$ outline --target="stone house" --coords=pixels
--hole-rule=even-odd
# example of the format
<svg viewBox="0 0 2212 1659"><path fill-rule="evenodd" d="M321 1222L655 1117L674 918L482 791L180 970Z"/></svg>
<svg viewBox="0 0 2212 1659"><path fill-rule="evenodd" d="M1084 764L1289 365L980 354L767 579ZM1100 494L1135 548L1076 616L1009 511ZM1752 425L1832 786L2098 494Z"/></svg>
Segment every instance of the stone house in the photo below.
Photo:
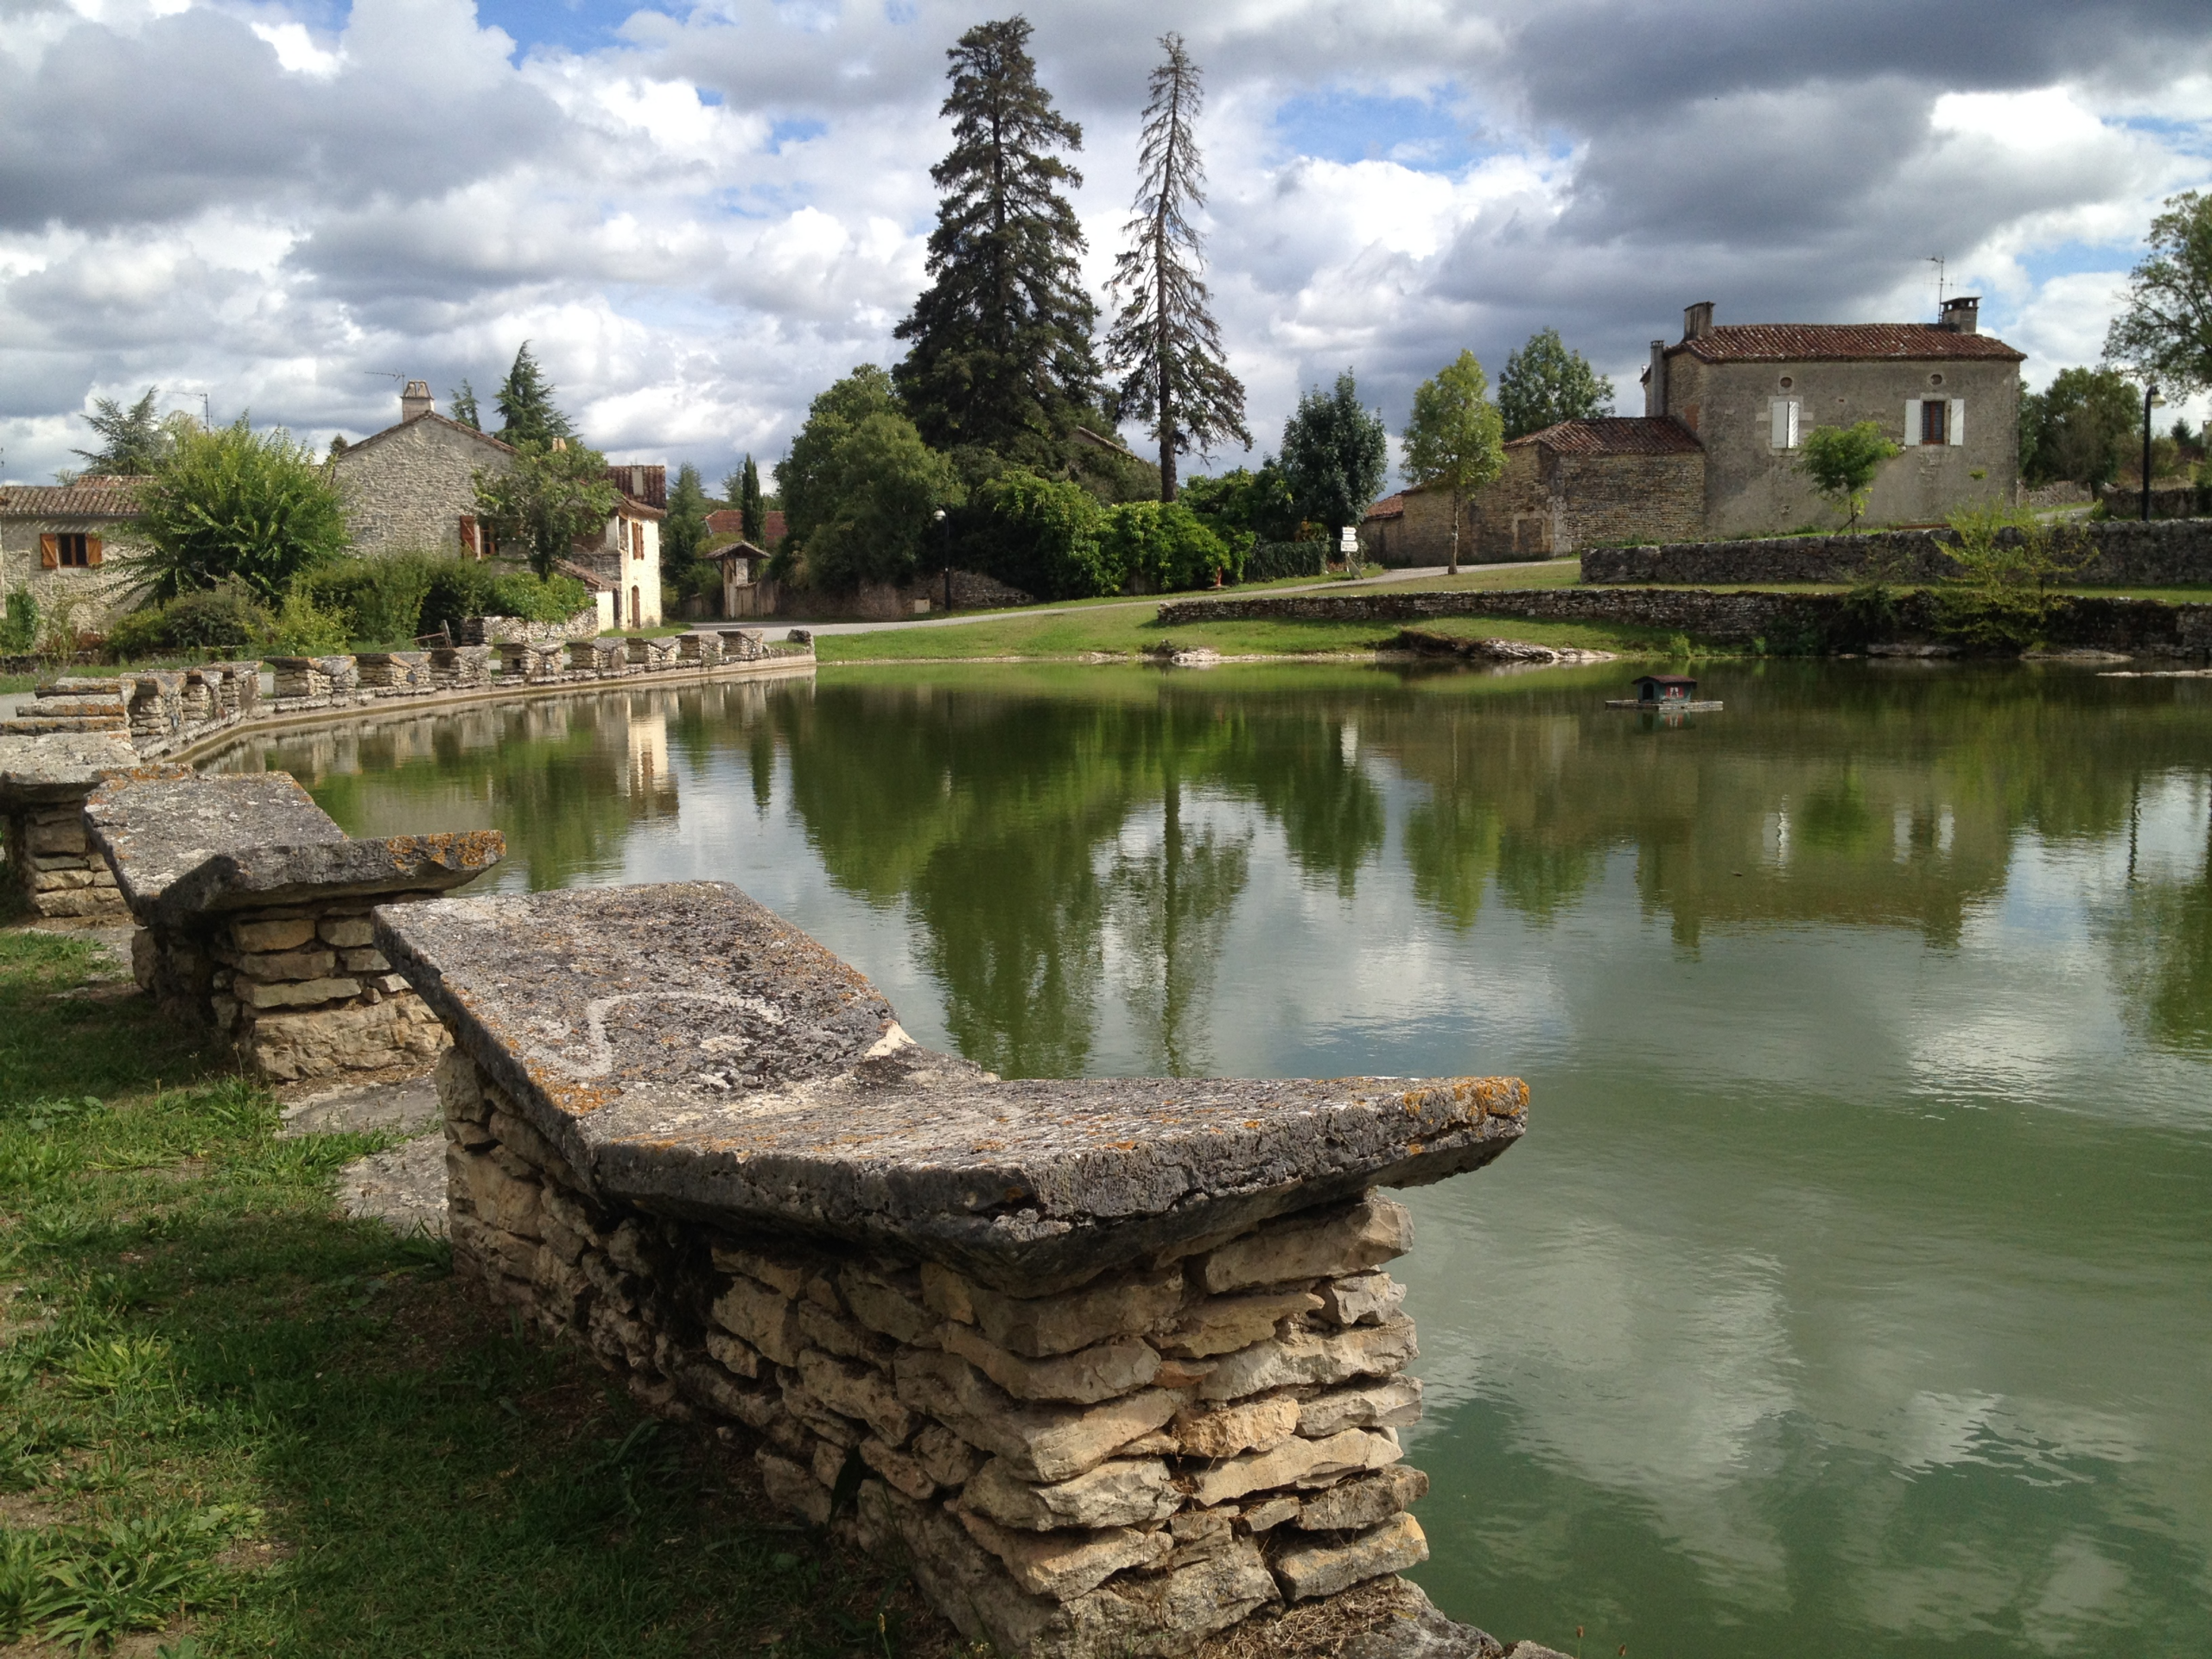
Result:
<svg viewBox="0 0 2212 1659"><path fill-rule="evenodd" d="M368 557L416 551L453 553L480 558L502 556L489 530L477 522L474 475L479 469L499 473L512 464L516 451L495 437L438 413L426 382L405 384L398 423L338 452L330 465L342 497L353 550ZM658 626L662 621L658 547L660 521L665 518L666 467L660 465L617 464L607 474L620 493L617 509L599 537L579 543L569 561L595 593L613 595L601 608L615 626Z"/></svg>
<svg viewBox="0 0 2212 1659"><path fill-rule="evenodd" d="M1470 504L1472 553L1463 533L1463 556L1490 563L1563 556L1589 546L1628 541L1699 540L1703 530L1706 461L1699 442L1676 422L1665 418L1606 416L1564 422L1507 443L1502 474Z"/></svg>
<svg viewBox="0 0 2212 1659"><path fill-rule="evenodd" d="M129 606L136 586L128 564L130 556L148 550L137 532L140 489L151 480L138 477L96 476L60 486L0 485L0 605L14 592L30 593L44 617L70 616L81 629L97 631Z"/></svg>
<svg viewBox="0 0 2212 1659"><path fill-rule="evenodd" d="M1713 538L1771 534L1834 521L1835 511L1796 469L1805 436L1815 429L1873 420L1904 452L1884 466L1872 489L1864 520L1871 524L1928 524L1975 500L2015 501L2018 488L2017 435L2021 352L1978 328L1978 298L1961 296L1946 302L1937 323L1716 325L1710 301L1686 308L1682 340L1671 346L1655 340L1643 379L1646 417L1674 419L1694 436L1705 454L1703 535ZM1656 524L1638 539L1664 539L1669 533Z"/></svg>

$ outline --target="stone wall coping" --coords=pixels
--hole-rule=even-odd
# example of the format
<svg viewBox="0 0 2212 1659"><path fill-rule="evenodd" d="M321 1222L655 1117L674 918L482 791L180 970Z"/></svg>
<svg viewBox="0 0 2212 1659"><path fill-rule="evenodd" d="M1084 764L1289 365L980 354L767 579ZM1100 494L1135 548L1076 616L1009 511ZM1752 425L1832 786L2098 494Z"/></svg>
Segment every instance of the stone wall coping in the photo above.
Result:
<svg viewBox="0 0 2212 1659"><path fill-rule="evenodd" d="M1135 1079L1007 1082L912 1042L869 981L816 942L728 884L703 882L429 900L375 912L378 947L592 1192L665 1214L899 1247L1006 1289L1044 1294L1224 1231L1382 1185L1420 1185L1487 1164L1523 1132L1527 1088L1515 1078L1278 1080Z"/></svg>
<svg viewBox="0 0 2212 1659"><path fill-rule="evenodd" d="M83 798L106 777L137 766L137 755L127 735L120 732L69 732L35 735L0 734L0 806L16 807Z"/></svg>
<svg viewBox="0 0 2212 1659"><path fill-rule="evenodd" d="M475 878L504 857L504 838L491 831L352 840L288 773L209 775L177 766L141 766L112 777L95 789L85 806L85 820L92 842L108 858L124 897L142 923L172 923L194 914L351 896L366 898L442 891Z"/></svg>

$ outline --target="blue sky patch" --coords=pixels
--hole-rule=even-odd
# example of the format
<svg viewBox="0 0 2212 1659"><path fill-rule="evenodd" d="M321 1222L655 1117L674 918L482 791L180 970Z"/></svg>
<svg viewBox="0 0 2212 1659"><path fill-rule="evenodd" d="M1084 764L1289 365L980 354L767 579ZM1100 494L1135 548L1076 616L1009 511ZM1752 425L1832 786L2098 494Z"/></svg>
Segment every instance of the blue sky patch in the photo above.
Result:
<svg viewBox="0 0 2212 1659"><path fill-rule="evenodd" d="M615 42L620 26L640 10L666 10L640 5L634 0L477 0L479 22L499 27L516 40L524 54L536 47L558 47L579 53L600 50Z"/></svg>
<svg viewBox="0 0 2212 1659"><path fill-rule="evenodd" d="M1340 162L1386 159L1422 171L1455 173L1494 150L1459 112L1442 101L1331 91L1290 99L1279 106L1271 125L1286 151Z"/></svg>

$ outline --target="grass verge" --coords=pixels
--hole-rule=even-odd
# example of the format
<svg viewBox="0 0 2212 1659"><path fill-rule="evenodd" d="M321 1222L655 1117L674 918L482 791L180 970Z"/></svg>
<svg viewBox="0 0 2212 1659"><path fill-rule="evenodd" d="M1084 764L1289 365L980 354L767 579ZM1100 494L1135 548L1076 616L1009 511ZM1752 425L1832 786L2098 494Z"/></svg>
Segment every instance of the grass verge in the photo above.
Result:
<svg viewBox="0 0 2212 1659"><path fill-rule="evenodd" d="M644 1418L579 1350L537 1343L453 1276L444 1245L333 1217L329 1186L337 1168L378 1143L361 1135L276 1140L277 1103L166 1029L119 971L86 943L48 932L0 931L0 1649L216 1656L793 1656L943 1654L957 1643L897 1571L768 1516L745 1446Z"/></svg>

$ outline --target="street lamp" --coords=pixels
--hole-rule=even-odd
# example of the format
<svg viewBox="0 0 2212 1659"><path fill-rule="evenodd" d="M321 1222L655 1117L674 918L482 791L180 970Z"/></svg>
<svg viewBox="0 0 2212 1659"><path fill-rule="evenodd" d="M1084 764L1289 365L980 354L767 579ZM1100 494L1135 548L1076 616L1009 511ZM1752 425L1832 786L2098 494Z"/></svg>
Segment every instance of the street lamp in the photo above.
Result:
<svg viewBox="0 0 2212 1659"><path fill-rule="evenodd" d="M944 566L944 607L948 613L953 609L953 575L950 562L950 545L944 528L946 518L945 511L940 507L933 512L933 521L939 541Z"/></svg>
<svg viewBox="0 0 2212 1659"><path fill-rule="evenodd" d="M2142 521L2147 523L2152 518L2152 410L2154 405L2163 406L2164 401L2155 381L2146 383L2144 398L2141 475L2140 516Z"/></svg>

